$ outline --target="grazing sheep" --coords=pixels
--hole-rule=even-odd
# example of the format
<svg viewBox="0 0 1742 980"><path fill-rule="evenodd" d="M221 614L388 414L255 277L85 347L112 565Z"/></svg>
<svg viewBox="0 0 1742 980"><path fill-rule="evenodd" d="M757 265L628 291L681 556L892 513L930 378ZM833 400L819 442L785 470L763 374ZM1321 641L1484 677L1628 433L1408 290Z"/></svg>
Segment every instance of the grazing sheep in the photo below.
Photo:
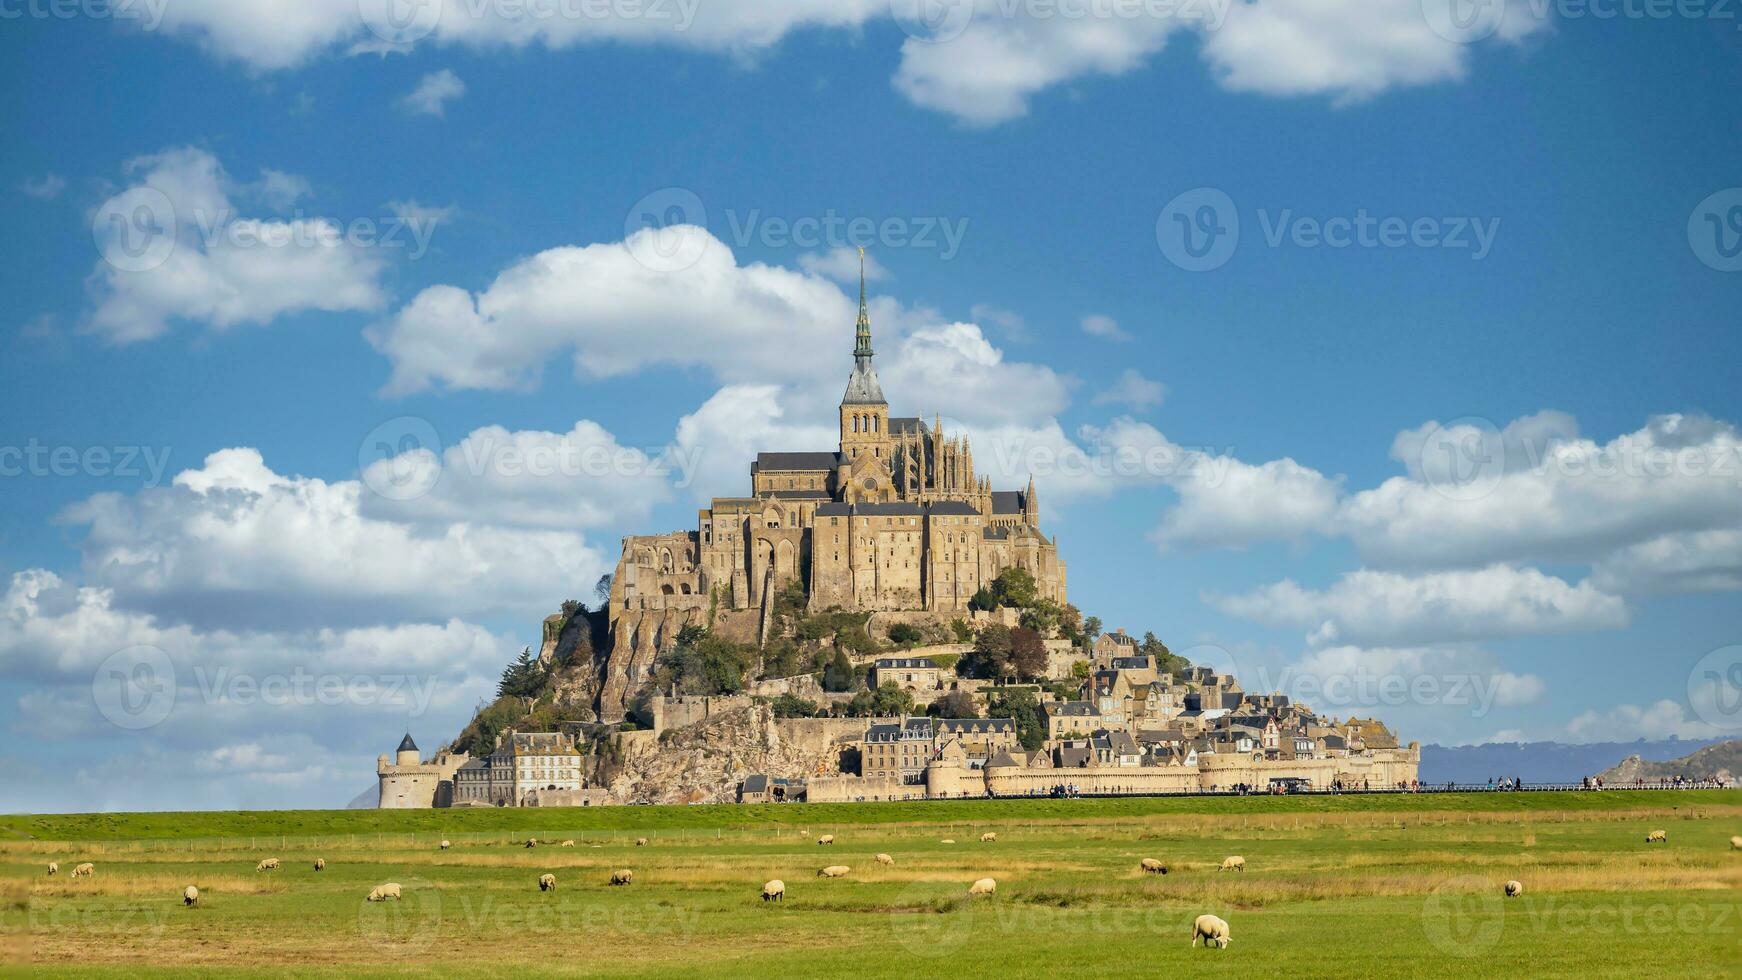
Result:
<svg viewBox="0 0 1742 980"><path fill-rule="evenodd" d="M1731 850L1742 850L1742 836L1733 836L1730 840Z"/></svg>
<svg viewBox="0 0 1742 980"><path fill-rule="evenodd" d="M280 860L276 858L262 859L257 865L256 870L258 872L275 871L280 869Z"/></svg>
<svg viewBox="0 0 1742 980"><path fill-rule="evenodd" d="M1234 870L1243 872L1245 869L1245 859L1241 856L1228 856L1222 863L1220 867L1221 871Z"/></svg>
<svg viewBox="0 0 1742 980"><path fill-rule="evenodd" d="M634 876L634 872L629 869L620 869L612 873L610 884L614 886L628 885L632 883Z"/></svg>
<svg viewBox="0 0 1742 980"><path fill-rule="evenodd" d="M314 870L317 872L325 871L326 863L323 858L317 858L314 862Z"/></svg>
<svg viewBox="0 0 1742 980"><path fill-rule="evenodd" d="M1168 871L1167 867L1158 860L1151 858L1143 858L1140 863L1142 871L1146 873L1166 875Z"/></svg>
<svg viewBox="0 0 1742 980"><path fill-rule="evenodd" d="M1214 915L1205 914L1196 918L1193 927L1192 947L1196 947L1201 939L1204 943L1206 949L1213 947L1226 949L1231 942L1229 927L1226 921Z"/></svg>
<svg viewBox="0 0 1742 980"><path fill-rule="evenodd" d="M94 875L94 864L87 862L75 866L72 872L72 878L86 877L90 877Z"/></svg>
<svg viewBox="0 0 1742 980"><path fill-rule="evenodd" d="M894 865L894 859L888 853L877 853L874 859L877 864L882 865Z"/></svg>
<svg viewBox="0 0 1742 980"><path fill-rule="evenodd" d="M537 842L535 838L528 838L523 846L526 848L533 848L537 846Z"/></svg>
<svg viewBox="0 0 1742 980"><path fill-rule="evenodd" d="M547 873L540 876L538 880L538 887L541 892L547 892L556 890L556 879L554 874Z"/></svg>
<svg viewBox="0 0 1742 980"><path fill-rule="evenodd" d="M843 877L850 873L850 867L841 865L832 865L820 869L817 873L818 877L833 878Z"/></svg>
<svg viewBox="0 0 1742 980"><path fill-rule="evenodd" d="M762 892L762 898L765 902L770 901L780 901L784 899L785 891L785 886L783 881L779 879L773 879L764 884Z"/></svg>
<svg viewBox="0 0 1742 980"><path fill-rule="evenodd" d="M952 839L944 839L940 841L940 844L947 845L952 845L956 842Z"/></svg>
<svg viewBox="0 0 1742 980"><path fill-rule="evenodd" d="M641 847L648 846L649 842L647 838L643 837L638 837L635 842L635 846Z"/></svg>
<svg viewBox="0 0 1742 980"><path fill-rule="evenodd" d="M450 849L452 845L448 840L444 839L439 843L439 848L443 850Z"/></svg>
<svg viewBox="0 0 1742 980"><path fill-rule="evenodd" d="M995 832L985 832L980 837L980 842L985 843L993 843L997 841L998 837Z"/></svg>
<svg viewBox="0 0 1742 980"><path fill-rule="evenodd" d="M835 842L835 837L831 834L820 835L817 841L818 846L829 845L833 845Z"/></svg>
<svg viewBox="0 0 1742 980"><path fill-rule="evenodd" d="M184 889L183 896L184 907L190 907L197 904L199 897L199 891L196 886L190 884Z"/></svg>
<svg viewBox="0 0 1742 980"><path fill-rule="evenodd" d="M397 883L386 883L376 886L369 894L366 900L370 902L381 902L389 899L398 900L402 899L401 890L401 885Z"/></svg>
<svg viewBox="0 0 1742 980"><path fill-rule="evenodd" d="M991 878L981 878L972 883L968 890L968 895L972 896L989 895L995 894L997 886L995 880Z"/></svg>
<svg viewBox="0 0 1742 980"><path fill-rule="evenodd" d="M1504 886L1505 895L1508 897L1517 897L1523 894L1523 886L1518 880L1508 880Z"/></svg>
<svg viewBox="0 0 1742 980"><path fill-rule="evenodd" d="M560 847L571 848L575 846L575 841L571 839L569 840L564 840L560 845Z"/></svg>
<svg viewBox="0 0 1742 980"><path fill-rule="evenodd" d="M47 874L51 876L58 874L59 868L57 862L49 862L47 866Z"/></svg>
<svg viewBox="0 0 1742 980"><path fill-rule="evenodd" d="M1646 843L1663 842L1667 842L1667 836L1665 830L1657 829L1649 832L1646 838Z"/></svg>

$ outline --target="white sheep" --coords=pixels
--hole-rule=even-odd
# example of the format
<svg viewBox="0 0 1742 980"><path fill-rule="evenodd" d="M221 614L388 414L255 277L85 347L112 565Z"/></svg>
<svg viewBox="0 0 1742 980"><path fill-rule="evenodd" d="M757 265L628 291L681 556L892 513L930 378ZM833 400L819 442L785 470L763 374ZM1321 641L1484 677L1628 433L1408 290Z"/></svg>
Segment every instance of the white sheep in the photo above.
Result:
<svg viewBox="0 0 1742 980"><path fill-rule="evenodd" d="M326 863L323 858L318 858L314 860L313 869L317 872L325 871Z"/></svg>
<svg viewBox="0 0 1742 980"><path fill-rule="evenodd" d="M992 877L979 879L972 883L968 890L968 896L992 895L996 893L997 883Z"/></svg>
<svg viewBox="0 0 1742 980"><path fill-rule="evenodd" d="M877 853L874 859L877 864L892 866L895 862L891 855L884 853Z"/></svg>
<svg viewBox="0 0 1742 980"><path fill-rule="evenodd" d="M538 880L538 887L541 892L555 891L556 887L556 879L554 874L547 873L540 876Z"/></svg>
<svg viewBox="0 0 1742 980"><path fill-rule="evenodd" d="M570 848L575 847L575 841L571 839L565 840L560 844L561 847Z"/></svg>
<svg viewBox="0 0 1742 980"><path fill-rule="evenodd" d="M1229 924L1218 916L1206 914L1197 917L1194 922L1191 946L1196 947L1201 939L1204 943L1206 949L1213 947L1226 949L1231 942Z"/></svg>
<svg viewBox="0 0 1742 980"><path fill-rule="evenodd" d="M1140 863L1142 871L1146 873L1166 875L1168 871L1167 867L1158 860L1151 858L1143 858Z"/></svg>
<svg viewBox="0 0 1742 980"><path fill-rule="evenodd" d="M997 841L998 835L994 832L985 832L980 837L980 842L985 843L993 843Z"/></svg>
<svg viewBox="0 0 1742 980"><path fill-rule="evenodd" d="M72 877L74 878L94 876L94 864L87 862L76 865L72 872Z"/></svg>
<svg viewBox="0 0 1742 980"><path fill-rule="evenodd" d="M524 846L527 848L533 848L537 846L537 839L529 837L525 842Z"/></svg>
<svg viewBox="0 0 1742 980"><path fill-rule="evenodd" d="M199 891L196 886L190 884L184 889L183 896L184 907L190 907L197 904L199 897Z"/></svg>
<svg viewBox="0 0 1742 980"><path fill-rule="evenodd" d="M443 839L439 844L439 848L443 850L450 849L452 845L449 840Z"/></svg>
<svg viewBox="0 0 1742 980"><path fill-rule="evenodd" d="M276 858L268 858L260 861L255 868L257 872L275 871L280 869L280 860Z"/></svg>
<svg viewBox="0 0 1742 980"><path fill-rule="evenodd" d="M820 869L817 873L818 877L833 878L843 877L850 873L850 867L842 865L832 865Z"/></svg>
<svg viewBox="0 0 1742 980"><path fill-rule="evenodd" d="M952 845L956 843L953 839L944 839L940 841L940 844L947 845Z"/></svg>
<svg viewBox="0 0 1742 980"><path fill-rule="evenodd" d="M1663 842L1667 842L1667 835L1665 831L1661 829L1656 829L1649 832L1646 838L1646 843Z"/></svg>
<svg viewBox="0 0 1742 980"><path fill-rule="evenodd" d="M366 900L370 902L381 902L389 899L398 900L402 899L401 885L397 883L387 883L376 886L369 894Z"/></svg>
<svg viewBox="0 0 1742 980"><path fill-rule="evenodd" d="M835 837L831 834L820 835L817 841L818 846L831 845L835 844Z"/></svg>
<svg viewBox="0 0 1742 980"><path fill-rule="evenodd" d="M1225 871L1230 870L1244 871L1246 862L1243 856L1236 855L1227 857L1222 863L1219 870Z"/></svg>
<svg viewBox="0 0 1742 980"><path fill-rule="evenodd" d="M50 861L47 866L47 874L51 876L58 874L59 870L58 863Z"/></svg>
<svg viewBox="0 0 1742 980"><path fill-rule="evenodd" d="M764 884L762 892L762 898L765 902L770 901L780 901L784 899L785 893L785 883L779 879L773 879Z"/></svg>
<svg viewBox="0 0 1742 980"><path fill-rule="evenodd" d="M1524 889L1522 884L1516 880L1508 880L1504 886L1505 895L1508 897L1518 897L1522 895Z"/></svg>
<svg viewBox="0 0 1742 980"><path fill-rule="evenodd" d="M1731 850L1742 850L1742 836L1731 836L1730 840Z"/></svg>
<svg viewBox="0 0 1742 980"><path fill-rule="evenodd" d="M628 885L633 882L634 872L629 869L620 869L612 873L610 884L614 886Z"/></svg>
<svg viewBox="0 0 1742 980"><path fill-rule="evenodd" d="M635 846L641 847L648 846L649 842L646 837L638 837L635 842Z"/></svg>

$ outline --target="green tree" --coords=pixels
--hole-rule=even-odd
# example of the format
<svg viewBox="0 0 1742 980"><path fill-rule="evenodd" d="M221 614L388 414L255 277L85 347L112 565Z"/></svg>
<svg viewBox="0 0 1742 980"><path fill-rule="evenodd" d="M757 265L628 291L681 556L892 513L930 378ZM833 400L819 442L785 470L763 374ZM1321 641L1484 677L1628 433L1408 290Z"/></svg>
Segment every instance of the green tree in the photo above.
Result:
<svg viewBox="0 0 1742 980"><path fill-rule="evenodd" d="M889 628L887 632L890 640L897 645L904 646L916 644L923 638L920 630L908 623L897 623Z"/></svg>
<svg viewBox="0 0 1742 980"><path fill-rule="evenodd" d="M1103 624L1101 619L1096 616L1088 616L1083 623L1082 632L1086 639L1092 644L1095 639L1100 635L1103 630Z"/></svg>
<svg viewBox="0 0 1742 980"><path fill-rule="evenodd" d="M969 604L971 610L988 612L996 610L999 606L998 598L989 588L982 586L972 596Z"/></svg>
<svg viewBox="0 0 1742 980"><path fill-rule="evenodd" d="M978 709L973 697L965 692L953 691L934 701L927 709L927 714L933 717L940 718L970 719L979 717Z"/></svg>
<svg viewBox="0 0 1742 980"><path fill-rule="evenodd" d="M833 658L824 670L821 683L824 690L833 693L845 692L854 689L857 680L852 663L843 650L837 650Z"/></svg>
<svg viewBox="0 0 1742 980"><path fill-rule="evenodd" d="M1034 693L1027 689L1015 689L994 694L989 700L989 718L1010 718L1015 724L1018 739L1025 749L1032 751L1038 750L1045 743L1046 729L1038 699Z"/></svg>
<svg viewBox="0 0 1742 980"><path fill-rule="evenodd" d="M950 627L957 643L971 643L974 638L974 632L971 626L965 621L959 618L951 620Z"/></svg>
<svg viewBox="0 0 1742 980"><path fill-rule="evenodd" d="M816 703L789 693L783 693L772 700L771 707L775 717L786 718L808 718L816 716L818 712L818 707Z"/></svg>
<svg viewBox="0 0 1742 980"><path fill-rule="evenodd" d="M976 638L974 650L964 656L958 664L958 672L966 676L984 679L996 679L1007 673L1012 650L1012 634L1010 629L1000 624L989 624L981 630Z"/></svg>
<svg viewBox="0 0 1742 980"><path fill-rule="evenodd" d="M905 716L912 713L914 706L912 695L892 682L886 682L878 687L871 695L872 713L879 716Z"/></svg>
<svg viewBox="0 0 1742 980"><path fill-rule="evenodd" d="M1038 631L1026 627L1019 627L1011 632L1010 670L1021 679L1030 680L1041 677L1047 672L1048 656L1044 640Z"/></svg>
<svg viewBox="0 0 1742 980"><path fill-rule="evenodd" d="M1012 567L1004 570L994 579L991 588L1000 605L1015 608L1030 608L1038 601L1038 587L1032 574L1026 569L1019 567Z"/></svg>
<svg viewBox="0 0 1742 980"><path fill-rule="evenodd" d="M502 673L498 688L498 695L508 697L529 697L536 696L542 688L546 674L545 669L533 657L530 651L530 647L526 647L515 661L511 662Z"/></svg>

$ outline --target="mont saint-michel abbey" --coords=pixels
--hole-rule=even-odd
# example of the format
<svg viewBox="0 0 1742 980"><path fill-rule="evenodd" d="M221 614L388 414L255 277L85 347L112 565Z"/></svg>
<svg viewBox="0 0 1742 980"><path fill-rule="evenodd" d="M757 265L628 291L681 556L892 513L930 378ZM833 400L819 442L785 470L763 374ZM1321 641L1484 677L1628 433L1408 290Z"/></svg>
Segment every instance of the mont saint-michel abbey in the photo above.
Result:
<svg viewBox="0 0 1742 980"><path fill-rule="evenodd" d="M751 465L748 496L717 498L699 514L695 531L626 538L613 582L610 608L615 650L664 647L682 626L702 622L707 611L767 612L773 593L794 580L803 583L811 610L910 611L962 615L974 593L1008 567L1022 567L1033 573L1042 595L1062 604L1066 599L1066 570L1055 543L1041 532L1038 499L1031 479L1025 490L999 490L976 471L969 441L919 417L892 417L875 369L870 318L862 284L852 368L839 409L839 445L832 451L760 453Z"/></svg>

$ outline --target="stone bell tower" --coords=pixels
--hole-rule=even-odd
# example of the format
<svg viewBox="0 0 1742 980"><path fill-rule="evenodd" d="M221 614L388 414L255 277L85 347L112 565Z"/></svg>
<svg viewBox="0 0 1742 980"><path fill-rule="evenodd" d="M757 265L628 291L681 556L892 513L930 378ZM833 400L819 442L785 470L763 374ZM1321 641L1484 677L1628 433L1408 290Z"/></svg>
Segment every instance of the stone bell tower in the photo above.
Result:
<svg viewBox="0 0 1742 980"><path fill-rule="evenodd" d="M864 274L864 251L861 247L861 302L856 329L855 362L840 408L840 448L842 472L841 486L847 499L879 501L893 499L894 491L890 476L894 443L889 428L889 407L881 389L873 363L874 356Z"/></svg>

